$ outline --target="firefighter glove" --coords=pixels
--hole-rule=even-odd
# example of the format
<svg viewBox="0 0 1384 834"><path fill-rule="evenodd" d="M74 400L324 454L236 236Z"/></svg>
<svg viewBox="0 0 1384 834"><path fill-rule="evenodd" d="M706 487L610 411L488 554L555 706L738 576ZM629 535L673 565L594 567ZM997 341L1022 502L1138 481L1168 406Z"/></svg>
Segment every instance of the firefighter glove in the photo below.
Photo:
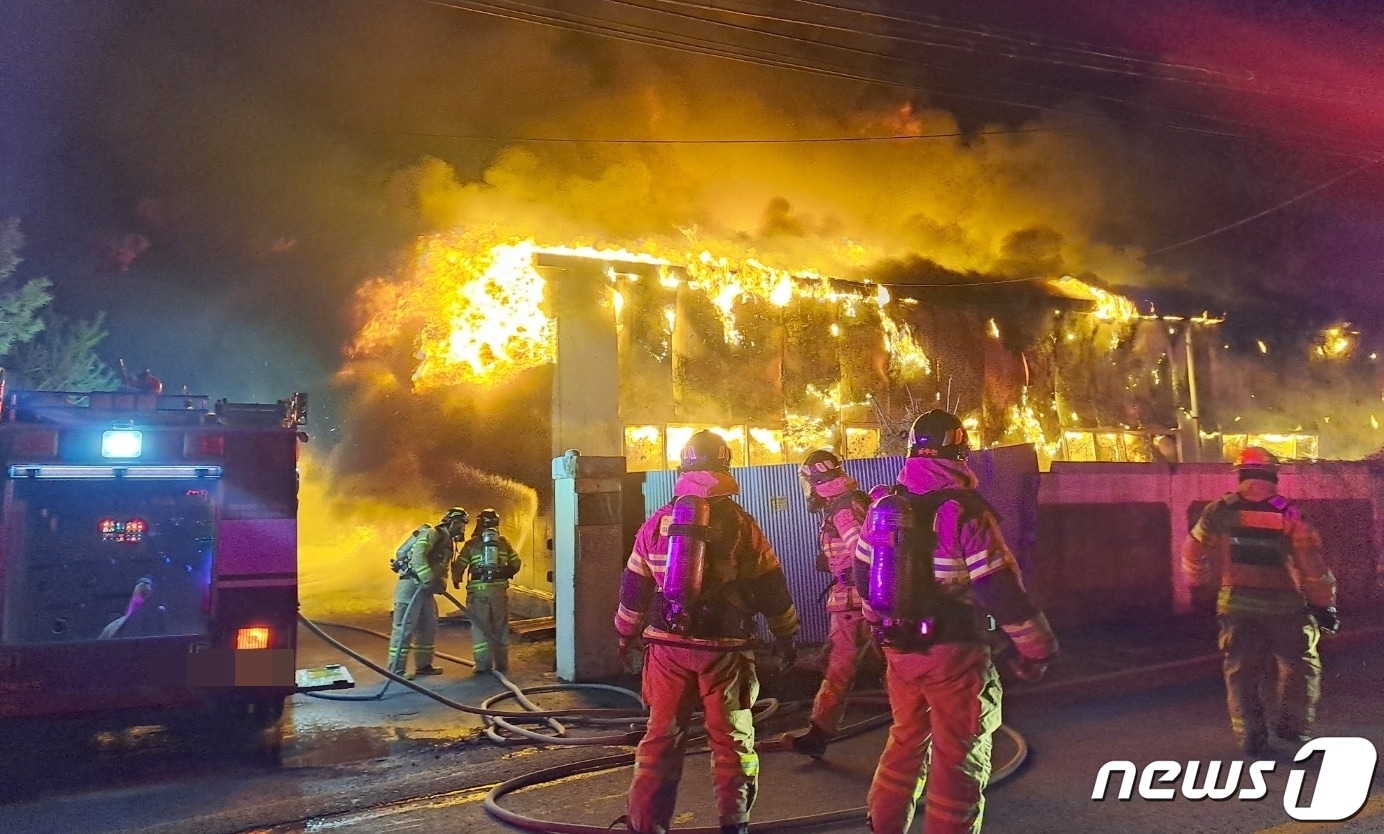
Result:
<svg viewBox="0 0 1384 834"><path fill-rule="evenodd" d="M631 674L639 671L634 659L642 653L642 645L638 638L621 636L618 641L618 648L620 660L623 668Z"/></svg>
<svg viewBox="0 0 1384 834"><path fill-rule="evenodd" d="M1011 667L1014 674L1018 679L1027 683L1040 683L1052 658L1030 658L1018 657L1013 660Z"/></svg>
<svg viewBox="0 0 1384 834"><path fill-rule="evenodd" d="M1340 626L1340 620L1335 607L1323 607L1311 606L1308 612L1321 631L1326 634L1335 634Z"/></svg>
<svg viewBox="0 0 1384 834"><path fill-rule="evenodd" d="M435 579L429 583L429 591L433 594L446 594L446 586L444 580L440 579Z"/></svg>
<svg viewBox="0 0 1384 834"><path fill-rule="evenodd" d="M779 637L774 640L772 651L779 661L781 671L787 671L795 665L797 658L796 646L792 637Z"/></svg>

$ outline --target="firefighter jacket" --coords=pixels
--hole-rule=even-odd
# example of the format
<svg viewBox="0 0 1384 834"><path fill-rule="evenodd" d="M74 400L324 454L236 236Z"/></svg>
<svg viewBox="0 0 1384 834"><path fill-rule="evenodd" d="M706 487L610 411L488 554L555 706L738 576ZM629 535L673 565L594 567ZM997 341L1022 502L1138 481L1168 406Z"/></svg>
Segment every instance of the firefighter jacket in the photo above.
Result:
<svg viewBox="0 0 1384 834"><path fill-rule="evenodd" d="M942 501L931 521L935 539L933 570L937 584L951 598L993 618L1025 659L1041 660L1054 656L1059 646L1045 616L1032 602L1022 582L1015 559L1002 538L995 513L975 490L978 481L964 462L941 459L908 458L901 471L897 482L915 497L942 490L955 491L955 497ZM863 537L857 551L856 584L863 598L866 617L878 621L879 617L868 606L868 582L872 551Z"/></svg>
<svg viewBox="0 0 1384 834"><path fill-rule="evenodd" d="M1191 532L1183 551L1183 569L1194 586L1207 587L1219 581L1218 613L1275 615L1301 613L1305 605L1328 607L1335 605L1336 582L1323 557L1319 534L1301 515L1296 505L1279 494L1262 501L1251 501L1239 492L1232 492L1206 506Z"/></svg>
<svg viewBox="0 0 1384 834"><path fill-rule="evenodd" d="M408 571L400 578L411 578L425 584L444 580L454 557L453 543L451 538L443 528L428 527L426 534L418 537L407 553Z"/></svg>
<svg viewBox="0 0 1384 834"><path fill-rule="evenodd" d="M454 585L459 585L465 578L468 591L496 588L507 588L509 579L518 573L521 561L506 537L499 536L495 543L494 564L487 564L485 549L486 545L479 531L464 544L458 557L452 566L452 577Z"/></svg>
<svg viewBox="0 0 1384 834"><path fill-rule="evenodd" d="M658 509L641 527L622 576L615 628L622 637L633 638L641 635L650 642L731 651L747 649L754 634L753 616L762 614L775 638L790 638L799 631L799 621L781 565L757 522L730 498L738 492L738 485L728 473L696 471L680 475L674 487L674 496L695 495L707 499L710 505L710 533L707 541L701 594L693 620L695 624L690 634L675 634L669 629L662 590L665 585L669 547L668 529L672 521L672 503Z"/></svg>
<svg viewBox="0 0 1384 834"><path fill-rule="evenodd" d="M819 534L819 546L825 558L826 565L834 580L828 591L826 608L828 612L838 612L861 609L861 598L855 587L853 579L855 557L866 512L869 505L868 496L859 490L855 481L847 476L817 486L818 491L828 502Z"/></svg>

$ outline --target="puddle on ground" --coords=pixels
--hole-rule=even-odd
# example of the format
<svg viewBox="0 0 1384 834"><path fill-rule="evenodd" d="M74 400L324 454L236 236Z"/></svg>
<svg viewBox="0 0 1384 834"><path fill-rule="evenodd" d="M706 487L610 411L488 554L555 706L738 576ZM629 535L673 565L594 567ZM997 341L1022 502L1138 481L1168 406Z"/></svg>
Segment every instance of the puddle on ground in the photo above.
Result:
<svg viewBox="0 0 1384 834"><path fill-rule="evenodd" d="M295 729L285 731L281 751L282 766L286 768L307 768L331 766L438 748L474 738L478 732L473 728L376 726L362 727Z"/></svg>

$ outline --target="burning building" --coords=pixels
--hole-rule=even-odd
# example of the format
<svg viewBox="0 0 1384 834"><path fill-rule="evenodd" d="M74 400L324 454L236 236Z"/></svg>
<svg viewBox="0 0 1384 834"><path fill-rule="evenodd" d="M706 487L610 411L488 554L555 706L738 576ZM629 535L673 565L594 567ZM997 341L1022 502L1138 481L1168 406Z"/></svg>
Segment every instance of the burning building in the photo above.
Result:
<svg viewBox="0 0 1384 834"><path fill-rule="evenodd" d="M982 445L1035 442L1044 458L1152 460L1152 437L1173 432L1198 410L1195 373L1200 330L1213 333L1220 320L1209 316L1171 317L1139 312L1129 299L1071 275L1010 283L974 280L932 267L939 281L919 282L914 274L842 279L699 251L680 252L554 247L454 233L424 238L404 280L371 282L359 291L362 323L350 353L359 360L395 352L405 359L411 391L424 393L449 386L494 391L563 363L556 373L588 377L552 414L553 423L528 429L550 437L547 454L577 448L588 454L623 455L635 471L669 468L685 438L700 428L715 428L728 438L738 462L754 465L795 461L812 448L831 447L851 458L896 453L910 419L929 407L946 407L963 416ZM585 334L560 361L563 328ZM551 396L547 385L520 385L540 399ZM526 411L548 411L540 402Z"/></svg>

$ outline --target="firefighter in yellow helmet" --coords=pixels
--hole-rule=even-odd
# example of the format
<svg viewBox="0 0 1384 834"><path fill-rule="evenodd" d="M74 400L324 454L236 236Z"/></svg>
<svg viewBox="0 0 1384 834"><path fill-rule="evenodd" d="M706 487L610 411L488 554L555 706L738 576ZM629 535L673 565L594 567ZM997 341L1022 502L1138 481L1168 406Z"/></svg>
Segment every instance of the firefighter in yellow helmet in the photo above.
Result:
<svg viewBox="0 0 1384 834"><path fill-rule="evenodd" d="M783 742L790 750L814 757L823 757L830 739L839 728L846 709L846 700L854 684L858 668L873 646L873 633L861 610L861 600L853 581L855 556L869 498L843 469L840 458L828 450L815 450L808 455L799 469L799 476L809 510L823 513L819 534L819 570L829 573L833 579L826 596L829 625L827 641L823 648L824 662L823 679L814 700L809 726L805 732L784 734Z"/></svg>
<svg viewBox="0 0 1384 834"><path fill-rule="evenodd" d="M1014 559L1001 536L995 512L976 490L978 480L965 463L969 440L960 420L948 412L933 409L917 418L910 429L909 452L892 493L876 499L867 513L855 566L855 581L886 660L886 687L894 720L867 796L867 811L872 834L904 834L909 830L919 797L926 793L922 834L974 834L981 830L994 732L1000 727L1002 689L986 637L991 627L1001 627L1019 653L1014 673L1024 681L1039 681L1059 647L1046 619L1028 597Z"/></svg>
<svg viewBox="0 0 1384 834"><path fill-rule="evenodd" d="M1205 507L1183 548L1183 569L1196 588L1219 584L1217 611L1231 725L1244 754L1256 758L1267 751L1268 729L1260 685L1277 670L1279 701L1274 734L1295 744L1308 739L1320 695L1321 661L1317 646L1321 632L1332 633L1340 626L1335 607L1336 582L1322 555L1320 537L1292 502L1278 494L1278 459L1260 447L1245 447L1233 462L1240 487Z"/></svg>
<svg viewBox="0 0 1384 834"><path fill-rule="evenodd" d="M640 529L622 577L615 623L622 656L628 656L640 638L646 643L641 694L649 709L647 730L637 749L625 820L634 834L665 834L671 826L692 713L704 712L721 834L745 834L756 793L759 767L751 709L758 697L759 686L752 643L755 615L762 615L775 638L775 651L786 665L794 659L793 639L800 627L781 564L757 522L732 499L740 489L729 471L730 449L720 435L705 430L692 435L682 452L673 501L653 513Z"/></svg>
<svg viewBox="0 0 1384 834"><path fill-rule="evenodd" d="M509 580L518 573L521 563L517 554L507 539L499 533L500 517L496 510L488 507L479 513L473 535L467 540L452 567L453 586L459 588L466 581L466 607L472 630L473 672L479 674L495 670L502 673L508 671L507 651L509 630L508 593Z"/></svg>
<svg viewBox="0 0 1384 834"><path fill-rule="evenodd" d="M410 653L414 653L415 671L407 677L438 675L443 671L433 664L437 627L437 609L434 595L445 593L445 577L454 557L454 544L464 537L468 516L463 508L450 508L436 526L422 525L411 538L392 567L399 575L394 592L392 627L388 661L389 669L396 674L405 675Z"/></svg>

